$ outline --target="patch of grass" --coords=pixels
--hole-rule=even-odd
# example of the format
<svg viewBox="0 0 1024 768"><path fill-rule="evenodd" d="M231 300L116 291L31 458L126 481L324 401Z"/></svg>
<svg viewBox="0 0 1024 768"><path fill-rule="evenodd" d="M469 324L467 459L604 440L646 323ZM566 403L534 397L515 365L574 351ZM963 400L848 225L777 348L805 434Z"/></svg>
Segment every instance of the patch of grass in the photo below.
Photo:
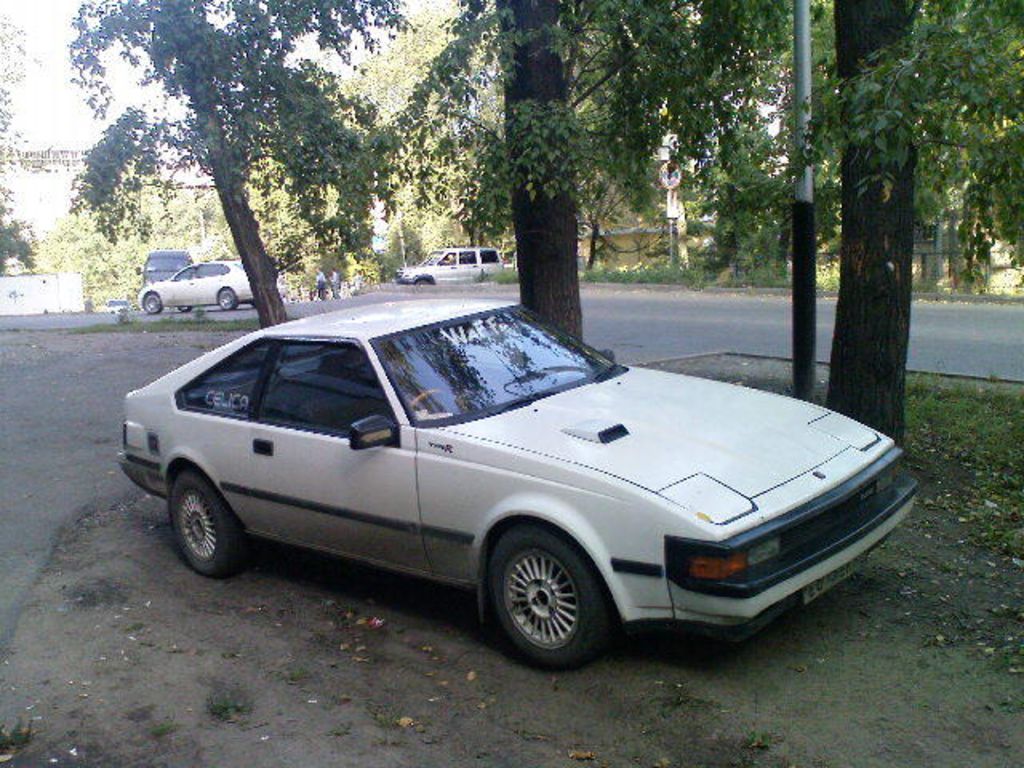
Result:
<svg viewBox="0 0 1024 768"><path fill-rule="evenodd" d="M492 277L493 282L500 284L517 284L519 281L518 271L513 269L506 269L496 273Z"/></svg>
<svg viewBox="0 0 1024 768"><path fill-rule="evenodd" d="M23 723L19 720L15 726L9 731L3 724L0 724L0 753L12 753L27 746L31 741L34 736L31 723Z"/></svg>
<svg viewBox="0 0 1024 768"><path fill-rule="evenodd" d="M638 265L634 267L617 269L598 267L582 272L580 278L582 282L628 284L659 284L680 285L696 289L704 288L707 278L700 268L671 267L671 265L653 264L651 265Z"/></svg>
<svg viewBox="0 0 1024 768"><path fill-rule="evenodd" d="M936 507L966 522L975 541L1012 556L1024 557L1024 392L984 385L943 385L927 377L915 377L907 382L907 456L914 468L938 478L948 479L951 466L961 473L967 481L945 484L944 493L923 501L927 506Z"/></svg>
<svg viewBox="0 0 1024 768"><path fill-rule="evenodd" d="M149 322L141 321L113 324L100 324L70 329L71 334L121 333L157 333L195 331L230 332L253 331L259 328L258 320L253 319L222 321L214 321L207 319L172 319L168 318Z"/></svg>
<svg viewBox="0 0 1024 768"><path fill-rule="evenodd" d="M206 704L208 713L214 718L222 722L234 722L252 712L252 705L245 697L227 692L220 692L211 695Z"/></svg>
<svg viewBox="0 0 1024 768"><path fill-rule="evenodd" d="M776 740L773 734L766 732L754 731L749 734L747 738L746 745L748 749L765 750L770 749Z"/></svg>
<svg viewBox="0 0 1024 768"><path fill-rule="evenodd" d="M153 738L160 739L173 733L180 729L180 725L172 721L165 721L151 726L149 733Z"/></svg>
<svg viewBox="0 0 1024 768"><path fill-rule="evenodd" d="M286 682L290 685L296 685L308 680L311 676L309 670L303 667L295 667L286 671L284 677Z"/></svg>

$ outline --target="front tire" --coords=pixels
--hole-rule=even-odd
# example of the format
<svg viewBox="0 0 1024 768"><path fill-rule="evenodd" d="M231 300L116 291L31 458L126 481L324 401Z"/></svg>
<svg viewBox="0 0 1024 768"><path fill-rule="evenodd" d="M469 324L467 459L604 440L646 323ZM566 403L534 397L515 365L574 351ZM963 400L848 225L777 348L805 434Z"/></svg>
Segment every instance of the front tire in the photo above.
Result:
<svg viewBox="0 0 1024 768"><path fill-rule="evenodd" d="M218 292L217 299L217 303L221 309L226 311L236 309L239 303L236 293L230 288L223 288Z"/></svg>
<svg viewBox="0 0 1024 768"><path fill-rule="evenodd" d="M413 282L413 286L435 285L435 281L429 277L417 277Z"/></svg>
<svg viewBox="0 0 1024 768"><path fill-rule="evenodd" d="M153 315L161 313L163 309L162 301L159 295L154 292L150 292L143 297L142 306L144 310L147 314Z"/></svg>
<svg viewBox="0 0 1024 768"><path fill-rule="evenodd" d="M492 553L488 568L488 587L493 607L504 632L518 650L529 662L545 668L564 669L579 667L603 653L611 641L612 619L600 576L586 557L579 549L546 528L534 525L523 525L510 530L499 539Z"/></svg>
<svg viewBox="0 0 1024 768"><path fill-rule="evenodd" d="M214 487L197 472L185 470L175 479L168 501L171 521L178 546L189 565L200 574L215 578L222 578L236 574L244 568L248 558L248 539L240 522Z"/></svg>

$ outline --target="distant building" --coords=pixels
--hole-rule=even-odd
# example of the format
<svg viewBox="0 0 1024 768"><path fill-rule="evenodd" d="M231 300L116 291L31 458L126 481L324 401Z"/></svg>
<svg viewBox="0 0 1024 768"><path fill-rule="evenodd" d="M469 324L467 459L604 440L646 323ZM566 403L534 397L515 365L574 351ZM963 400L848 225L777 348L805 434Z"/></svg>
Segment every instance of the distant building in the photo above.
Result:
<svg viewBox="0 0 1024 768"><path fill-rule="evenodd" d="M74 180L84 168L85 152L76 150L52 149L37 150L13 150L6 156L3 171L3 184L11 193L11 213L14 218L28 223L37 239L44 237L71 208Z"/></svg>
<svg viewBox="0 0 1024 768"><path fill-rule="evenodd" d="M0 315L20 315L84 311L82 275L76 273L59 273L55 274L29 274L0 277Z"/></svg>

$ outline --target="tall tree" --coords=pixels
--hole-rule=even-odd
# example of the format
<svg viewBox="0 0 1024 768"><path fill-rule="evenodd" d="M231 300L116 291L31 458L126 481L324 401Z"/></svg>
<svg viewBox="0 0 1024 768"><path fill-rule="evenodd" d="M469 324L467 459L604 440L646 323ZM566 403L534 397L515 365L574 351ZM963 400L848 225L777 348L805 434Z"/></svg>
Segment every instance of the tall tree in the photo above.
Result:
<svg viewBox="0 0 1024 768"><path fill-rule="evenodd" d="M700 158L713 144L715 127L737 93L747 88L760 51L785 37L785 6L769 0L572 0L495 0L496 8L484 0L462 0L463 12L453 25L453 40L436 60L405 121L414 134L428 108L436 109L449 125L489 132L488 145L502 149L482 165L487 187L499 190L512 201L518 251L521 299L553 324L579 334L580 316L577 269L577 213L581 172L598 167L623 190L649 189L651 159L665 132L676 132L687 157ZM503 119L496 131L478 121L481 87L491 87L494 78L476 78L479 71L496 71L501 83Z"/></svg>
<svg viewBox="0 0 1024 768"><path fill-rule="evenodd" d="M873 142L851 140L844 146L841 167L841 207L840 284L832 349L828 405L898 439L903 439L905 372L910 323L916 150L910 145L902 157L894 157L880 167ZM834 13L838 75L846 85L873 65L880 51L909 37L916 7L904 0L836 0Z"/></svg>
<svg viewBox="0 0 1024 768"><path fill-rule="evenodd" d="M840 291L832 350L828 405L901 439L904 429L904 383L909 333L915 189L922 181L929 195L942 197L954 190L962 205L961 238L971 262L984 260L996 236L1013 243L1024 239L1020 224L1024 211L1024 108L1019 89L1024 79L1024 14L1019 0L835 0L835 21L839 100L823 123L821 135L842 143L842 224ZM925 171L917 178L918 158Z"/></svg>
<svg viewBox="0 0 1024 768"><path fill-rule="evenodd" d="M497 0L505 32L511 40L511 53L505 80L505 130L510 168L522 170L513 176L511 196L522 304L576 336L582 337L582 312L580 307L577 256L577 206L571 190L577 178L571 163L556 151L557 144L569 136L545 135L549 131L572 126L566 66L555 36L559 26L560 0Z"/></svg>
<svg viewBox="0 0 1024 768"><path fill-rule="evenodd" d="M76 20L77 37L72 47L74 63L97 111L103 115L110 101L104 59L107 51L118 51L130 64L144 68L144 82L160 85L166 94L186 108L184 120L149 120L140 110L131 110L114 123L91 154L79 189L85 202L104 212L107 223L119 224L132 214L131 195L137 192L142 176L153 174L163 162L198 166L213 179L238 253L249 278L261 324L267 326L287 319L276 286L277 269L266 251L248 195L251 167L267 156L275 160L301 209L321 229L344 239L347 225L366 219L382 147L342 121L330 76L296 54L299 43L313 39L347 61L354 38L373 49L379 29L394 26L398 21L398 0L90 0L83 5ZM345 113L358 124L371 116L357 105L348 104Z"/></svg>

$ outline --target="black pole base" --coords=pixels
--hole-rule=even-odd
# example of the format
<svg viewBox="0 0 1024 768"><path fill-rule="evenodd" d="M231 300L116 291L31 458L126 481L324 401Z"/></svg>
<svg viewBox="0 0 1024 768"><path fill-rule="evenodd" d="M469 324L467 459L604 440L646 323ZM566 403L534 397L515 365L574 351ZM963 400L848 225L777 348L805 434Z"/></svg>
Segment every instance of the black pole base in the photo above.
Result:
<svg viewBox="0 0 1024 768"><path fill-rule="evenodd" d="M797 201L792 208L793 259L792 266L792 338L793 360L793 391L795 396L804 400L811 400L814 393L816 324L816 244L814 203Z"/></svg>

